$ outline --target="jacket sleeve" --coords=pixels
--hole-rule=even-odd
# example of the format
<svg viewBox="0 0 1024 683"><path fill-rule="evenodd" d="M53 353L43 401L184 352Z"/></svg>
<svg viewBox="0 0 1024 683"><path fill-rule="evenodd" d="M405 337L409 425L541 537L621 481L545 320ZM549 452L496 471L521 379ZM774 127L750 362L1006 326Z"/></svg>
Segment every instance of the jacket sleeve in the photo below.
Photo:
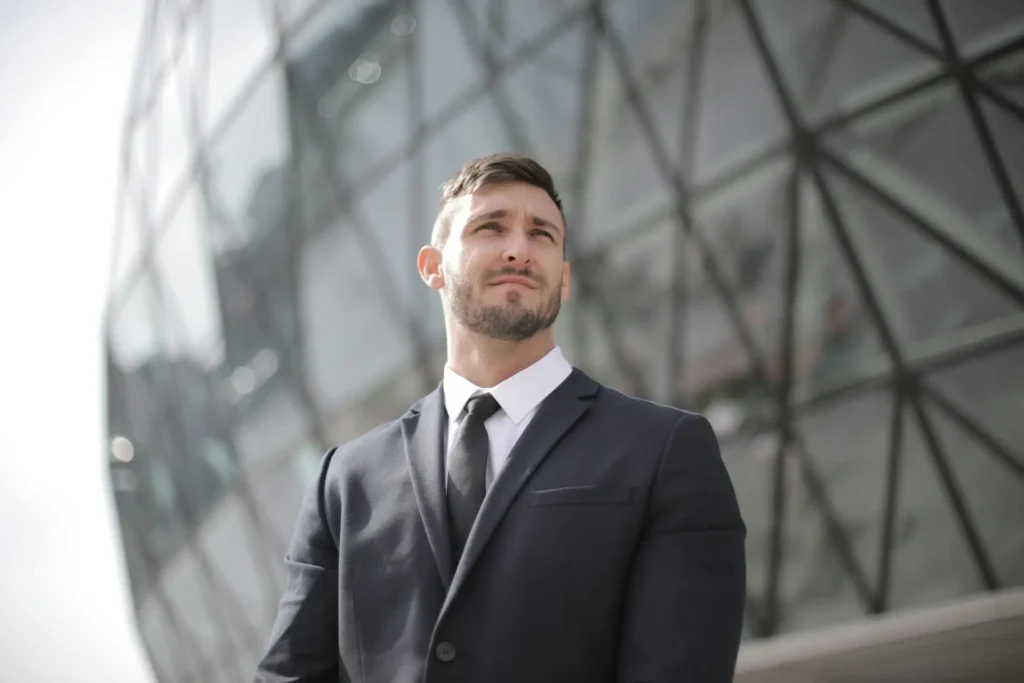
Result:
<svg viewBox="0 0 1024 683"><path fill-rule="evenodd" d="M304 497L285 562L287 570L286 586L279 607L266 652L257 667L255 683L336 683L347 679L341 677L338 644L338 547L328 524L326 492L328 474L335 448L323 457L319 475Z"/></svg>
<svg viewBox="0 0 1024 683"><path fill-rule="evenodd" d="M626 589L619 671L619 683L727 683L732 681L741 637L746 586L745 530L732 483L722 460L716 436L705 418L688 412L680 417L668 437L650 493L643 534L634 557Z"/></svg>

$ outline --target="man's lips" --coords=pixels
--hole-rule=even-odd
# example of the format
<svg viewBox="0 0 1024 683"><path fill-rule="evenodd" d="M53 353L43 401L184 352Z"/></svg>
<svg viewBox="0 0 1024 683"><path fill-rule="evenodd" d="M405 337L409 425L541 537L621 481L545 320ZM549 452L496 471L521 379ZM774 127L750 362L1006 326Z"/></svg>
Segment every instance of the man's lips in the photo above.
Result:
<svg viewBox="0 0 1024 683"><path fill-rule="evenodd" d="M505 284L513 284L533 289L536 287L531 281L523 277L511 276L504 276L490 283L494 286Z"/></svg>

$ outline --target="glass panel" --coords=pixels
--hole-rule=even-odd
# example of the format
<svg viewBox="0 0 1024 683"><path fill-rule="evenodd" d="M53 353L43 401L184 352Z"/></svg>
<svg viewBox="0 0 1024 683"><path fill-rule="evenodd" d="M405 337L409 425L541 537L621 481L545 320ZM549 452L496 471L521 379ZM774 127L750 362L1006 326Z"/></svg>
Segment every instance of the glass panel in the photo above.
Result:
<svg viewBox="0 0 1024 683"><path fill-rule="evenodd" d="M1024 5L1014 0L972 0L968 2L944 0L943 5L957 44L961 51L967 54L971 54L979 52L1024 34Z"/></svg>
<svg viewBox="0 0 1024 683"><path fill-rule="evenodd" d="M268 634L279 601L278 588L269 574L263 574L264 567L271 560L261 553L253 553L253 544L257 537L256 528L236 493L227 497L205 523L198 537L198 546L218 575L224 579L225 588L230 591L232 602L240 608L238 614L233 615L233 619L244 618L255 634Z"/></svg>
<svg viewBox="0 0 1024 683"><path fill-rule="evenodd" d="M267 9L267 3L248 0L218 0L203 6L204 10L211 13L207 19L211 22L208 84L205 100L207 104L205 122L211 127L217 126L228 109L237 99L245 84L266 62L278 42ZM249 143L261 138L254 136Z"/></svg>
<svg viewBox="0 0 1024 683"><path fill-rule="evenodd" d="M188 80L191 75L177 64L168 64L162 87L154 102L151 122L159 127L159 165L155 179L151 179L148 190L154 192L152 205L153 215L162 215L164 207L174 188L182 184L186 167L192 153L191 137L186 125L189 113L180 96L181 92L189 92L190 84Z"/></svg>
<svg viewBox="0 0 1024 683"><path fill-rule="evenodd" d="M571 307L562 312L557 330L560 340L564 338L571 357L600 380L633 395L668 400L671 388L671 377L666 374L669 334L669 317L666 313L667 294L672 275L672 243L670 239L673 224L665 221L659 225L631 235L625 240L576 263Z"/></svg>
<svg viewBox="0 0 1024 683"><path fill-rule="evenodd" d="M139 630L155 673L160 683L190 683L195 680L194 663L187 654L173 624L169 623L167 615L160 607L158 600L155 596L145 602L138 613Z"/></svg>
<svg viewBox="0 0 1024 683"><path fill-rule="evenodd" d="M195 190L190 190L180 205L167 233L162 236L155 253L155 271L162 295L160 308L167 337L166 351L170 356L187 358L205 368L212 368L223 359L223 336L220 328L219 299L214 282L213 270L205 231L200 224L198 199Z"/></svg>
<svg viewBox="0 0 1024 683"><path fill-rule="evenodd" d="M980 75L989 83L994 86L1003 94L1024 108L1024 53L1016 52L1009 57L989 64L980 69ZM982 103L987 103L987 98L982 98Z"/></svg>
<svg viewBox="0 0 1024 683"><path fill-rule="evenodd" d="M282 562L288 541L292 536L302 498L319 473L319 467L325 451L302 438L299 446L291 449L281 457L252 468L249 473L252 495L258 506L265 524L269 525L269 532L280 546L267 549L267 554L272 553L276 555L272 561L263 566L276 572L283 570Z"/></svg>
<svg viewBox="0 0 1024 683"><path fill-rule="evenodd" d="M560 192L564 192L569 188L581 135L582 62L585 38L582 26L575 26L506 77L503 90L534 155L551 173Z"/></svg>
<svg viewBox="0 0 1024 683"><path fill-rule="evenodd" d="M319 10L325 10L332 5L340 5L344 3L332 2L323 3L318 0L275 0L277 6L281 8L282 16L284 20L284 25L289 28L293 28L300 20L304 19L313 7L319 5ZM319 17L314 17L310 23L316 23L323 20Z"/></svg>
<svg viewBox="0 0 1024 683"><path fill-rule="evenodd" d="M785 0L781 2L758 4L769 39L790 90L806 117L814 121L858 107L886 95L939 70L940 64L866 19L833 3L822 3L815 0Z"/></svg>
<svg viewBox="0 0 1024 683"><path fill-rule="evenodd" d="M1024 257L1021 253L1019 240L1006 215L1006 209L988 161L960 96L954 86L944 86L929 91L881 114L863 119L846 131L828 137L827 144L865 173L877 180L884 178L886 189L917 205L930 206L931 214L962 223L974 242L987 241L990 249L999 250L1011 245L1024 272ZM1004 159L1012 159L1011 148L1001 148ZM1010 127L997 131L1017 133Z"/></svg>
<svg viewBox="0 0 1024 683"><path fill-rule="evenodd" d="M731 295L739 307L744 321L762 352L776 371L779 363L784 301L784 282L791 211L787 204L788 189L791 181L791 163L779 161L747 175L723 191L697 205L695 215L699 229L708 241ZM706 280L692 296L717 296Z"/></svg>
<svg viewBox="0 0 1024 683"><path fill-rule="evenodd" d="M1024 420L1019 419L1024 413L1024 348L1014 348L972 360L954 367L930 374L929 381L951 402L997 440L1003 444L1024 463Z"/></svg>
<svg viewBox="0 0 1024 683"><path fill-rule="evenodd" d="M766 597L766 580L771 541L773 488L774 484L773 466L775 461L777 442L776 435L767 431L753 436L729 437L729 429L719 429L715 413L705 413L719 435L723 461L727 468L739 502L742 516L747 528L746 550L748 599L762 605Z"/></svg>
<svg viewBox="0 0 1024 683"><path fill-rule="evenodd" d="M407 372L413 357L413 345L402 324L403 312L390 310L387 301L380 295L381 283L375 281L384 275L377 264L369 262L360 241L347 223L342 222L309 243L303 253L300 275L299 297L305 331L303 347L312 394L321 412L332 413L346 403L355 400L394 373ZM375 340L374 354L366 354L363 350L367 339ZM352 295L359 291L365 292L357 296Z"/></svg>
<svg viewBox="0 0 1024 683"><path fill-rule="evenodd" d="M950 463L952 471L962 490L968 506L978 527L981 540L987 551L1001 582L1008 586L1024 586L1024 526L1020 522L1024 517L1024 477L1019 470L1010 469L972 436L948 419L935 407L931 407L929 412ZM1017 409L1015 423L1019 424L1022 384L1018 384L1016 394ZM1018 439L1013 445L1020 444L1024 431L1017 427ZM1018 459L1018 463L1024 463L1024 459Z"/></svg>
<svg viewBox="0 0 1024 683"><path fill-rule="evenodd" d="M119 198L118 215L118 225L115 235L113 266L113 278L111 283L112 291L120 287L138 266L142 248L142 229L139 223L139 217L138 210L127 187L123 187ZM112 297L118 298L115 292Z"/></svg>
<svg viewBox="0 0 1024 683"><path fill-rule="evenodd" d="M579 236L575 243L578 249L585 251L602 244L614 234L641 221L646 215L670 205L673 196L666 181L655 164L651 142L643 133L606 45L602 41L597 58L595 82L591 100L587 105L590 109L591 125L589 182L582 200L586 202L585 225L578 226Z"/></svg>
<svg viewBox="0 0 1024 683"><path fill-rule="evenodd" d="M431 205L436 207L436 203L440 196L439 189L442 184L456 174L461 166L469 160L490 154L511 149L512 145L506 130L500 123L501 119L490 97L485 96L478 99L464 110L457 119L431 138L420 152L425 155L426 176L423 181L428 192ZM429 220L433 223L433 215Z"/></svg>
<svg viewBox="0 0 1024 683"><path fill-rule="evenodd" d="M901 322L894 325L896 333L907 341L919 341L1018 314L1022 311L978 273L906 223L890 209L882 206L837 177L831 182L845 220L874 279L879 296L896 311Z"/></svg>
<svg viewBox="0 0 1024 683"><path fill-rule="evenodd" d="M489 45L493 55L498 58L508 58L525 43L547 30L553 24L585 4L584 0L489 0L481 2L465 3L471 10L467 18L473 45L486 41Z"/></svg>
<svg viewBox="0 0 1024 683"><path fill-rule="evenodd" d="M790 132L778 104L778 98L771 86L759 52L753 42L749 28L737 4L710 2L708 7L712 9L707 36L707 50L701 82L698 111L698 133L693 181L701 184L718 176L774 144L780 143ZM796 19L788 14L789 21Z"/></svg>
<svg viewBox="0 0 1024 683"><path fill-rule="evenodd" d="M667 0L617 0L606 9L610 24L624 44L630 63L630 71L642 92L657 127L660 139L675 161L680 161L686 92L692 86L687 82L697 9L702 3ZM720 14L718 3L703 3L712 10L705 13L708 18ZM708 44L705 40L702 58L706 59Z"/></svg>
<svg viewBox="0 0 1024 683"><path fill-rule="evenodd" d="M982 97L980 103L1002 161L1008 173L1018 204L1024 204L1024 121L1017 119L1000 107L991 103ZM992 205L984 216L979 218L979 222L985 233L993 235L999 242L1007 247L1007 252L1011 254L1020 254L1024 248L1019 231L1012 218L1008 206L1001 201Z"/></svg>
<svg viewBox="0 0 1024 683"><path fill-rule="evenodd" d="M153 310L156 302L152 279L148 273L142 273L122 295L123 298L114 300L111 305L110 342L115 362L125 371L131 371L151 361L157 354L159 343L158 332L154 323Z"/></svg>
<svg viewBox="0 0 1024 683"><path fill-rule="evenodd" d="M321 149L349 183L358 181L384 157L406 142L410 135L408 56L409 33L405 32L398 13L400 2L372 2L358 8L337 6L325 9L310 26L304 27L289 50L292 69L297 78L290 93L293 98L293 118L300 115L314 149Z"/></svg>
<svg viewBox="0 0 1024 683"><path fill-rule="evenodd" d="M800 471L799 455L793 447L787 450L785 522L784 537L784 558L780 586L781 623L780 630L784 632L807 630L857 619L866 613L867 607L863 604L827 530L826 523L818 501L813 498Z"/></svg>
<svg viewBox="0 0 1024 683"><path fill-rule="evenodd" d="M846 256L838 245L834 226L826 215L821 196L814 180L804 173L800 178L800 266L794 316L793 381L800 399L865 376L889 371L892 359L885 352L876 322L869 313ZM868 260L862 256L861 261L868 267Z"/></svg>
<svg viewBox="0 0 1024 683"><path fill-rule="evenodd" d="M202 667L213 668L219 660L234 648L235 624L232 624L230 616L224 609L222 600L190 551L186 549L176 555L167 568L162 580L164 593L170 602L177 617L177 621L197 648Z"/></svg>
<svg viewBox="0 0 1024 683"><path fill-rule="evenodd" d="M419 54L417 59L423 99L423 119L430 121L459 95L482 81L481 61L467 41L463 29L454 13L453 2L419 2L415 17Z"/></svg>
<svg viewBox="0 0 1024 683"><path fill-rule="evenodd" d="M265 240L270 233L282 230L286 222L285 209L287 157L289 148L287 124L284 109L285 98L280 72L273 70L263 76L258 86L248 96L238 113L212 143L210 191L206 199L213 249L218 252L240 248L249 243Z"/></svg>
<svg viewBox="0 0 1024 683"><path fill-rule="evenodd" d="M889 605L893 610L932 604L976 592L982 588L979 575L961 529L957 522L946 491L942 486L931 454L912 410L904 408L902 447L894 529L894 551Z"/></svg>
<svg viewBox="0 0 1024 683"><path fill-rule="evenodd" d="M906 31L936 48L941 50L941 40L932 18L924 0L902 0L898 2L892 2L888 0L861 0L861 4Z"/></svg>
<svg viewBox="0 0 1024 683"><path fill-rule="evenodd" d="M872 585L877 585L888 474L893 404L891 391L887 388L818 406L805 412L798 417L797 421L809 461L821 480L827 497L860 566ZM854 438L841 438L845 435L858 435Z"/></svg>

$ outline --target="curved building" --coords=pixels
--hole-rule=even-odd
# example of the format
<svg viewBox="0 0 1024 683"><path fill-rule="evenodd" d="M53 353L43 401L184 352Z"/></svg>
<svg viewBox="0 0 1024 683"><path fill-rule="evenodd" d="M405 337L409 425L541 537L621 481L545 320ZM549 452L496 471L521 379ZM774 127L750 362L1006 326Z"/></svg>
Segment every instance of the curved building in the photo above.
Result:
<svg viewBox="0 0 1024 683"><path fill-rule="evenodd" d="M248 681L267 637L282 587L284 553L300 498L323 451L399 414L437 383L444 356L440 303L418 280L413 257L430 232L440 184L469 158L509 148L533 155L552 170L566 199L575 288L556 329L569 358L600 380L631 393L704 412L715 426L749 526L748 639L794 633L1024 585L1024 75L1024 4L1010 0L515 0L202 0L190 3L152 2L142 34L124 140L118 233L107 316L109 464L139 627L161 683Z"/></svg>

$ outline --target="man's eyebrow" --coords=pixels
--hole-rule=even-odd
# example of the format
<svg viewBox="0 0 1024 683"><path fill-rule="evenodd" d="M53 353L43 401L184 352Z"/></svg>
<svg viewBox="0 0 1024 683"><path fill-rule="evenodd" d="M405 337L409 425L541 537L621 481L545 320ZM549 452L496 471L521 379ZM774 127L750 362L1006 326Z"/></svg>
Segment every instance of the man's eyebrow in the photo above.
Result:
<svg viewBox="0 0 1024 683"><path fill-rule="evenodd" d="M494 219L507 218L509 214L508 210L501 209L474 215L467 221L467 225L471 225L483 220L490 219ZM539 216L534 216L532 219L533 224L539 227L544 227L561 232L562 228L559 225Z"/></svg>

